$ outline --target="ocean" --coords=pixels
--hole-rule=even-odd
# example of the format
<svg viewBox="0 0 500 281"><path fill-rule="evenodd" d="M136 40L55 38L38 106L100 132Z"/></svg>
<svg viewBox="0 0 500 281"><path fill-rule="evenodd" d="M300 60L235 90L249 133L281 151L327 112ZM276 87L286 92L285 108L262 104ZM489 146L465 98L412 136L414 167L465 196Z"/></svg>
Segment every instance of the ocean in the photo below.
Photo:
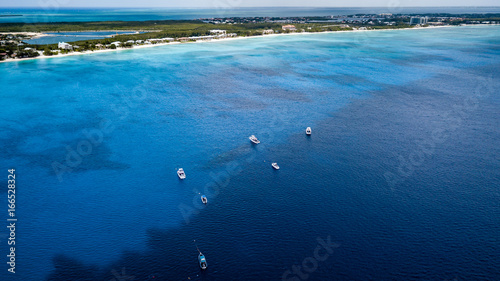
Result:
<svg viewBox="0 0 500 281"><path fill-rule="evenodd" d="M500 7L483 7L479 6L465 7L401 7L398 1L389 2L386 7L344 7L340 8L320 7L315 8L299 7L239 7L239 1L213 1L211 8L98 8L70 8L64 7L64 3L54 2L40 2L40 7L26 8L0 8L0 23L18 23L75 22L104 21L137 21L160 20L189 20L202 18L233 17L292 17L315 16L392 13L396 14L443 13L462 14L481 13L500 13Z"/></svg>
<svg viewBox="0 0 500 281"><path fill-rule="evenodd" d="M497 280L500 275L500 94L500 26L469 26L444 28L272 36L194 44L184 44L0 64L0 166L6 181L1 195L7 197L7 169L16 169L16 275L7 272L7 228L1 227L2 280ZM196 244L207 258L208 270L199 271ZM253 146L247 138L254 133L262 143ZM183 167L188 178L179 181L176 170ZM207 195L208 205L201 205L200 194ZM2 212L7 220L7 201L3 200ZM282 169L273 171L270 163L277 162ZM307 126L313 128L311 137L304 135Z"/></svg>

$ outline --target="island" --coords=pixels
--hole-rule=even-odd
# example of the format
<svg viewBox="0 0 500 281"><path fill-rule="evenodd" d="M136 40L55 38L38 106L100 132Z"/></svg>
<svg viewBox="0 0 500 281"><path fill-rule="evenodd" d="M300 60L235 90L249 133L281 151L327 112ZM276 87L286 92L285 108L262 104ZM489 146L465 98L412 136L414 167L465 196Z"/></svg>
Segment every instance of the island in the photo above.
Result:
<svg viewBox="0 0 500 281"><path fill-rule="evenodd" d="M384 13L382 14L363 14L314 17L238 17L216 18L202 18L195 20L126 21L78 22L44 23L0 23L0 61L73 54L77 54L169 44L212 41L225 39L286 34L349 31L366 31L396 29L405 29L478 24L500 24L500 14L396 14ZM109 31L118 33L107 38L102 38L69 42L60 42L49 44L30 44L26 42L30 39L44 36L48 33L81 32L98 32ZM128 34L117 34L124 31L132 31Z"/></svg>

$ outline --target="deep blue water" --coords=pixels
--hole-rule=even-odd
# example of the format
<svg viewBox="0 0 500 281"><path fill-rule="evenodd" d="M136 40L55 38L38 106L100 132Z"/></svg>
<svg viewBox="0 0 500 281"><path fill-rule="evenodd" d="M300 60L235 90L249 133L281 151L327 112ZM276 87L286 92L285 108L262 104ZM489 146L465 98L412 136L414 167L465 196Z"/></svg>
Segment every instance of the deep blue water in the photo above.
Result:
<svg viewBox="0 0 500 281"><path fill-rule="evenodd" d="M98 39L111 37L111 35L122 34L130 34L134 32L121 32L99 31L94 32L68 32L46 33L48 35L46 36L23 41L29 44L52 44L60 42L72 42L86 40Z"/></svg>
<svg viewBox="0 0 500 281"><path fill-rule="evenodd" d="M217 17L255 17L270 16L277 17L345 15L375 13L453 13L457 14L468 13L500 13L500 7L400 7L397 1L390 2L384 7L354 7L332 8L320 7L316 8L296 7L264 7L260 8L240 7L238 1L212 1L212 7L203 9L172 8L156 9L146 8L142 9L134 8L104 8L100 9L86 8L65 8L64 3L41 2L40 7L32 8L6 8L0 9L0 15L19 15L8 17L0 17L0 22L10 23L17 22L33 23L38 22L75 22L98 21L134 21L157 20L184 20Z"/></svg>
<svg viewBox="0 0 500 281"><path fill-rule="evenodd" d="M294 35L196 44L187 44L0 64L0 166L6 175L8 168L16 168L18 225L17 270L15 277L7 275L6 266L0 275L5 280L125 280L123 274L142 280L280 280L295 265L312 267L306 280L497 280L500 275L500 97L500 26L484 26L413 30ZM324 262L314 258L319 238L335 243ZM194 238L208 259L209 269L200 274ZM5 228L0 228L2 255L6 253ZM247 138L253 133L263 142L254 147ZM182 166L188 178L180 182L175 172ZM199 192L208 195L208 206L201 206ZM269 163L278 162L282 169L274 172ZM314 129L311 137L304 136L307 125Z"/></svg>

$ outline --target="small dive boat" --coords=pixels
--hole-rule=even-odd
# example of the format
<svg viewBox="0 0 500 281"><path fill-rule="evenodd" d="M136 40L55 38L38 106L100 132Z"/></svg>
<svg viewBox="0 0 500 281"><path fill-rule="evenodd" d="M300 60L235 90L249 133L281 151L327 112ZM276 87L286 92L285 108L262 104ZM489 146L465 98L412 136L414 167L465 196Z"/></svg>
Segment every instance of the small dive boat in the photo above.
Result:
<svg viewBox="0 0 500 281"><path fill-rule="evenodd" d="M306 133L307 135L311 135L312 132L311 127L307 127L306 129Z"/></svg>
<svg viewBox="0 0 500 281"><path fill-rule="evenodd" d="M207 204L207 197L204 195L202 195L201 198L202 203Z"/></svg>
<svg viewBox="0 0 500 281"><path fill-rule="evenodd" d="M272 163L272 167L277 170L281 169L280 168L277 163Z"/></svg>
<svg viewBox="0 0 500 281"><path fill-rule="evenodd" d="M252 135L248 138L250 139L252 143L257 144L261 143L260 142L254 135Z"/></svg>
<svg viewBox="0 0 500 281"><path fill-rule="evenodd" d="M199 251L198 262L199 260L199 265L202 270L205 270L207 268L207 264L205 256L200 252Z"/></svg>
<svg viewBox="0 0 500 281"><path fill-rule="evenodd" d="M178 175L180 179L185 179L186 177L186 175L183 169L184 168L180 168L177 172Z"/></svg>

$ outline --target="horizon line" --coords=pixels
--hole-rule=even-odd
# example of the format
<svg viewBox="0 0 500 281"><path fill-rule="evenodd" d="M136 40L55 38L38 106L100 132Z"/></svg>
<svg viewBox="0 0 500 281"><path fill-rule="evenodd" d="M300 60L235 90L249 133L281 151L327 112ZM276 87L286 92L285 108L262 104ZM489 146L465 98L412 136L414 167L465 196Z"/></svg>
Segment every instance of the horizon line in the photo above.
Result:
<svg viewBox="0 0 500 281"><path fill-rule="evenodd" d="M191 9L220 9L220 8L210 7L212 6L194 7L168 6L146 6L142 7L138 6L96 6L92 7L86 6L63 6L56 9L73 8L87 8L91 9L100 8L168 8ZM389 8L385 5L381 6L244 6L225 8L221 8L223 9L255 8ZM400 6L398 7L411 8L475 8L479 7L484 8L500 8L500 5L496 6L484 5L472 5L470 6L458 5L456 6ZM5 8L35 8L44 9L43 7L37 6L0 6L0 9Z"/></svg>

